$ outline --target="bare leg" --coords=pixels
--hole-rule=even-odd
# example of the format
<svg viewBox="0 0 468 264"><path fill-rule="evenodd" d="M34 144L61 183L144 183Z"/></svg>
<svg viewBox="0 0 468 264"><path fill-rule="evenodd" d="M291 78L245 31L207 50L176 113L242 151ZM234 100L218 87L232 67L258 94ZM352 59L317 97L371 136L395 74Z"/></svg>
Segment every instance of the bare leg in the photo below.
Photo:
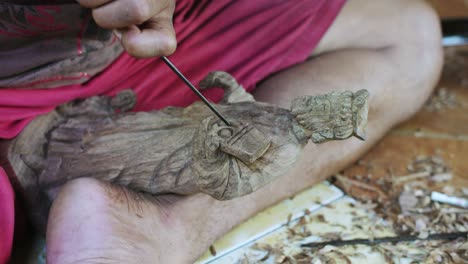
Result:
<svg viewBox="0 0 468 264"><path fill-rule="evenodd" d="M371 93L368 141L362 142L353 139L343 142L309 145L297 167L288 174L253 194L230 201L221 202L201 194L188 197L181 197L170 195L150 198L91 179L80 179L68 183L59 194L50 212L47 239L49 263L66 263L83 261L89 263L131 262L150 263L190 263L207 249L212 242L235 226L262 209L290 196L340 170L355 160L371 147L392 126L411 116L427 98L438 77L442 62L439 34L436 15L421 1L376 1L350 0L309 61L271 77L261 85L255 95L258 99L284 105L299 94L316 94L335 90L356 89L368 89Z"/></svg>

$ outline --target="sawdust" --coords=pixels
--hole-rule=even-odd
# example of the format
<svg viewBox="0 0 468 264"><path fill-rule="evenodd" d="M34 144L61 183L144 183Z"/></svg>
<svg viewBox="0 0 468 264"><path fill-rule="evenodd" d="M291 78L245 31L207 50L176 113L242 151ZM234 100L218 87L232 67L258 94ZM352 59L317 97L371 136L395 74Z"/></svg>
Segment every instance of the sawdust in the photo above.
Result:
<svg viewBox="0 0 468 264"><path fill-rule="evenodd" d="M271 246L267 244L257 244L251 248L258 252L246 254L238 263L246 264L267 262L270 263L293 264L308 263L367 263L365 254L361 253L364 249L363 246L356 245L334 246L328 245L319 249L302 248L300 251L293 254L287 252L284 244L280 245ZM418 241L412 242L386 243L370 246L370 253L374 252L378 253L382 256L384 263L400 263L400 259L409 259L413 263L456 263L454 264L468 263L468 244L466 239L458 239L453 241Z"/></svg>
<svg viewBox="0 0 468 264"><path fill-rule="evenodd" d="M452 179L452 172L441 157L436 155L432 156L424 156L420 155L407 165L407 169L409 174L401 176L392 176L392 182L386 186L392 189L389 193L394 194L390 199L391 203L380 203L376 200L376 210L383 218L392 223L397 234L415 234L421 239L427 238L429 234L446 233L464 232L468 231L468 210L455 207L437 202L431 199L431 190L436 189L441 185L446 185L448 181ZM459 247L467 247L468 243L466 241L453 244L445 242L433 243L434 247L431 247L429 242L421 243L430 250L424 254L426 263L462 263L453 261L453 257L446 257L451 255L464 256L467 262L468 257L465 253L459 255L455 249ZM468 198L467 191L462 188L456 188L445 186L441 191L448 195L454 195L459 197ZM372 182L367 184L371 186L378 184ZM388 211L388 205L394 209ZM439 253L433 253L436 248ZM441 259L446 262L438 262ZM383 205L387 210L383 210ZM355 197L357 200L361 197ZM394 249L389 252L395 252Z"/></svg>
<svg viewBox="0 0 468 264"><path fill-rule="evenodd" d="M454 263L459 264L464 263L468 263L468 244L465 239L458 239L450 242L444 241L430 241L400 242L395 244L387 243L370 246L370 253L374 252L380 254L386 263L400 263L399 259L409 259L413 263ZM270 263L293 264L310 263L366 263L366 255L361 253L363 246L353 245L340 246L340 247L328 245L319 249L302 248L300 251L293 254L288 253L284 244L272 246L267 244L257 244L251 248L257 250L257 253L251 253L246 255L238 263L246 264L267 262Z"/></svg>
<svg viewBox="0 0 468 264"><path fill-rule="evenodd" d="M344 180L345 176L341 176L337 177L339 184L343 188L345 192L357 199L371 204L367 205L375 208L376 212L385 219L393 223L395 231L399 234L418 234L422 239L431 233L464 232L468 231L468 210L454 210L453 206L431 200L431 191L440 187L438 186L445 185L452 177L452 173L441 157L437 155L429 156L420 155L408 164L407 168L408 174L400 176L391 175L390 180L379 183L375 179L367 183ZM386 189L388 194L383 195L379 194L377 199L369 200L367 196L352 195L360 192L348 192L353 188L363 188L365 191L370 190L377 190L376 194ZM463 188L458 189L445 187L442 192L446 194L464 198L468 198Z"/></svg>
<svg viewBox="0 0 468 264"><path fill-rule="evenodd" d="M418 234L423 237L430 233L464 232L468 231L468 210L452 210L457 209L452 206L431 200L431 190L437 189L437 185L446 184L452 177L452 173L441 158L437 156L420 156L408 165L408 171L415 173L426 172L429 176L423 179L406 182L398 197L399 212L396 216L386 216L393 219L395 229L400 233L407 233ZM448 195L454 195L468 198L461 188L457 189L445 186L441 191Z"/></svg>
<svg viewBox="0 0 468 264"><path fill-rule="evenodd" d="M407 167L408 174L400 176L391 175L388 180L382 181L366 176L364 180L358 180L349 176L337 175L336 181L346 192L359 188L365 191L374 193L374 200L368 200L365 192L358 192L352 191L350 195L364 193L364 196L354 196L358 201L349 206L378 213L369 217L351 213L352 217L352 229L366 230L367 236L369 242L379 238L374 235L390 224L395 232L396 236L415 235L421 240L374 244L370 243L366 246L373 252L378 253L386 263L400 263L399 259L409 259L415 263L468 263L468 243L464 237L453 241L441 240L425 240L432 234L468 232L468 209L460 208L431 200L431 190L436 189L448 195L454 195L459 197L468 198L468 189L451 187L447 186L439 188L447 183L452 177L452 172L441 157L435 156L419 156L409 163ZM273 245L265 244L256 244L253 248L257 255L247 254L239 263L339 263L364 263L366 258L362 253L363 245L354 245L332 246L332 242L343 240L347 233L339 232L330 232L313 235L306 225L311 222L320 223L327 222L323 214L316 215L305 209L304 215L293 224L289 218L287 233L287 241ZM295 251L291 251L291 245L298 245L312 237L318 237L319 241L330 241L326 246L317 248L305 248L295 247Z"/></svg>
<svg viewBox="0 0 468 264"><path fill-rule="evenodd" d="M347 193L353 193L353 188L357 188L369 192L374 195L371 199L372 200L383 201L388 200L388 196L382 189L377 186L356 180L350 179L345 176L341 175L335 175L336 180L337 180L336 184L347 191ZM372 198L375 197L377 198Z"/></svg>
<svg viewBox="0 0 468 264"><path fill-rule="evenodd" d="M405 188L399 198L399 205L401 209L401 213L397 215L395 227L398 233L406 233L419 234L419 236L423 238L430 233L443 233L464 232L468 231L468 210L456 208L452 206L432 201L430 197L431 192L426 190Z"/></svg>
<svg viewBox="0 0 468 264"><path fill-rule="evenodd" d="M457 100L456 94L444 87L440 87L435 91L426 103L424 107L424 109L430 112L434 112L441 111L445 109L451 109L455 108L460 105L459 104Z"/></svg>

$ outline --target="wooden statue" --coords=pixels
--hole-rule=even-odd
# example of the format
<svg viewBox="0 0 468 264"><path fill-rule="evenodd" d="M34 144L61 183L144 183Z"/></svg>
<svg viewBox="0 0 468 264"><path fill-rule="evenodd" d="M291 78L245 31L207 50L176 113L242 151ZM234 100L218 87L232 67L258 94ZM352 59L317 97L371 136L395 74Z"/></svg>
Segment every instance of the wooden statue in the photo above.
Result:
<svg viewBox="0 0 468 264"><path fill-rule="evenodd" d="M152 112L125 112L135 105L135 95L130 91L125 91L112 98L104 96L95 97L62 105L53 112L39 117L30 123L10 146L8 158L29 203L37 225L44 227L53 190L69 180L81 177L92 177L126 186L136 191L153 194L174 193L183 195L204 192L219 200L231 199L251 193L285 173L295 162L309 139L316 143L355 136L364 140L368 108L368 92L364 90L353 92L335 92L319 96L303 96L294 100L290 110L255 101L229 74L222 72L212 72L200 84L201 88L220 87L225 90L224 100L216 107L233 125L227 126L199 101L185 108L170 107Z"/></svg>

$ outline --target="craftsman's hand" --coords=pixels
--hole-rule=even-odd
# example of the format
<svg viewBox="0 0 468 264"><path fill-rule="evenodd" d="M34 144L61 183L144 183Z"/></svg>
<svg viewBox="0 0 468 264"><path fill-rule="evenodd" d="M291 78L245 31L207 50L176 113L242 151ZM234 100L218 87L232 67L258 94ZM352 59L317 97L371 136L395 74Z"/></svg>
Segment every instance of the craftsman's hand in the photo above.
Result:
<svg viewBox="0 0 468 264"><path fill-rule="evenodd" d="M175 51L177 43L173 26L172 19L175 6L175 0L78 0L79 4L85 7L92 9L92 14L94 19L99 26L108 29L117 29L121 34L121 40L124 47L129 54L139 58L170 55Z"/></svg>

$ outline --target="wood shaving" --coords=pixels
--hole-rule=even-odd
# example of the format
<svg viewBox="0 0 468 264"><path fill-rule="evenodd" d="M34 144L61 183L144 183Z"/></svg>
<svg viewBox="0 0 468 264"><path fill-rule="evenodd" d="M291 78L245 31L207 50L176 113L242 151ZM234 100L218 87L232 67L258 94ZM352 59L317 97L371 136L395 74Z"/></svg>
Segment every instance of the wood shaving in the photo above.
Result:
<svg viewBox="0 0 468 264"><path fill-rule="evenodd" d="M212 256L216 256L217 253L215 248L214 245L211 245L209 248L209 250Z"/></svg>
<svg viewBox="0 0 468 264"><path fill-rule="evenodd" d="M376 186L371 184L367 184L362 182L350 179L345 176L341 175L335 175L336 180L337 180L336 184L340 187L344 189L344 191L352 196L353 190L353 188L363 189L370 192L374 194L374 195L371 200L379 201L383 201L388 200L388 198L387 194L383 192L380 188Z"/></svg>
<svg viewBox="0 0 468 264"><path fill-rule="evenodd" d="M422 178L426 178L432 175L430 173L429 171L422 171L420 172L412 173L408 175L401 176L395 177L392 178L394 184L401 184L408 181L412 181L417 180Z"/></svg>
<svg viewBox="0 0 468 264"><path fill-rule="evenodd" d="M441 87L435 91L426 103L424 107L424 109L430 112L435 112L440 111L446 109L451 109L456 107L459 106L456 95L445 87Z"/></svg>
<svg viewBox="0 0 468 264"><path fill-rule="evenodd" d="M326 217L322 214L318 214L316 217L317 221L323 223L326 221L325 218Z"/></svg>
<svg viewBox="0 0 468 264"><path fill-rule="evenodd" d="M292 217L292 216L291 212L289 215L288 213L286 225L289 225L291 221Z"/></svg>
<svg viewBox="0 0 468 264"><path fill-rule="evenodd" d="M445 164L441 157L437 155L429 156L420 155L415 158L415 160L408 165L407 168L410 173L423 173L423 172L432 174L430 175L432 176L438 174L445 173L449 173L450 171L448 167Z"/></svg>
<svg viewBox="0 0 468 264"><path fill-rule="evenodd" d="M444 172L446 173L439 173L432 176L430 177L431 181L436 182L443 182L450 181L453 177L452 173L448 172Z"/></svg>

